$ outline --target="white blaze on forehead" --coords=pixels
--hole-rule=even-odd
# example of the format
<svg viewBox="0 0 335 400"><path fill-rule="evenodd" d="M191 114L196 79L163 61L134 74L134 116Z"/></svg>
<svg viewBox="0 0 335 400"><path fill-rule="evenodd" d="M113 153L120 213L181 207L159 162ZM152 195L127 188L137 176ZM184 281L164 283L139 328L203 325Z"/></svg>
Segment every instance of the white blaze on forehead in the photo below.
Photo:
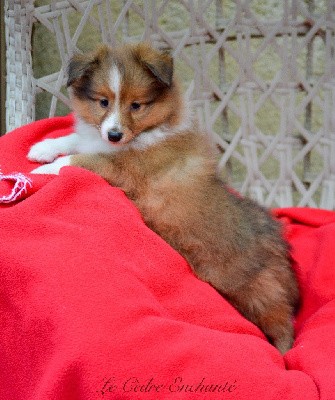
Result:
<svg viewBox="0 0 335 400"><path fill-rule="evenodd" d="M109 85L110 89L114 92L115 97L113 106L109 114L101 124L101 131L102 137L106 140L108 140L108 132L112 130L121 130L120 111L120 101L121 79L121 75L119 70L116 65L113 65L110 71L109 78Z"/></svg>
<svg viewBox="0 0 335 400"><path fill-rule="evenodd" d="M114 92L116 97L118 97L120 93L121 79L120 71L119 70L116 65L113 65L113 66L111 69L109 77L109 81L110 89Z"/></svg>

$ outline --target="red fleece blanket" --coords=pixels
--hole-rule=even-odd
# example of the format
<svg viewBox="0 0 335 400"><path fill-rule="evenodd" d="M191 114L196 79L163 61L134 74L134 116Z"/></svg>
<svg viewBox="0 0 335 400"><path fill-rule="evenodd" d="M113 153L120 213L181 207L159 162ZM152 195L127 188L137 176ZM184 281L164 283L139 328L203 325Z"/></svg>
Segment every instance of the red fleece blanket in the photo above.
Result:
<svg viewBox="0 0 335 400"><path fill-rule="evenodd" d="M72 132L73 118L69 116L40 121L16 130L0 139L0 268L1 284L0 310L1 314L0 337L0 399L8 400L77 399L202 399L267 400L290 399L294 400L335 399L335 212L296 208L276 210L276 215L284 222L301 288L302 304L296 320L296 339L293 348L283 357L268 343L259 329L244 318L210 286L197 279L181 256L145 226L138 211L119 189L111 187L99 176L79 168L64 167L59 176L28 174L36 166L25 158L29 147L43 138L59 136Z"/></svg>

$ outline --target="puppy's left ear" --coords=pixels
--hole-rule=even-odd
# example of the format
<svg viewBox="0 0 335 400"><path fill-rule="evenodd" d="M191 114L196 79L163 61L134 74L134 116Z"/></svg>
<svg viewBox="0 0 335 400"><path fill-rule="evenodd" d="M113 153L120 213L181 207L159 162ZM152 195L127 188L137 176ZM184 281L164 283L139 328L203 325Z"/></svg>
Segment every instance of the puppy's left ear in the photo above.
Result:
<svg viewBox="0 0 335 400"><path fill-rule="evenodd" d="M157 80L167 87L170 87L172 83L173 73L173 59L168 53L157 50L153 48L150 44L146 43L140 43L134 47L135 55L140 64L151 72Z"/></svg>

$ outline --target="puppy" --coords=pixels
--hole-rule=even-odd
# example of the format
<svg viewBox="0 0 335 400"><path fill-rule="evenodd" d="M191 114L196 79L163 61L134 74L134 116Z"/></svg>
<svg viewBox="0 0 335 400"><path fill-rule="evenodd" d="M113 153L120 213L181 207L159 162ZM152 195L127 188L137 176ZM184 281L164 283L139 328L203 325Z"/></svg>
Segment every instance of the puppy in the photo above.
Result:
<svg viewBox="0 0 335 400"><path fill-rule="evenodd" d="M206 136L197 130L193 123L179 85L173 74L173 60L168 54L157 51L145 43L111 48L104 46L87 55L75 55L69 63L68 82L73 108L77 121L76 132L66 137L45 140L34 145L27 156L30 160L46 163L32 172L39 173L58 173L61 166L70 165L82 167L99 174L112 185L120 187L139 209L147 225L164 239L184 257L198 277L211 285L247 318L258 326L281 353L285 353L293 343L293 313L298 301L298 287L290 264L288 244L282 238L280 224L272 219L267 211L252 201L233 194L216 176L215 155Z"/></svg>

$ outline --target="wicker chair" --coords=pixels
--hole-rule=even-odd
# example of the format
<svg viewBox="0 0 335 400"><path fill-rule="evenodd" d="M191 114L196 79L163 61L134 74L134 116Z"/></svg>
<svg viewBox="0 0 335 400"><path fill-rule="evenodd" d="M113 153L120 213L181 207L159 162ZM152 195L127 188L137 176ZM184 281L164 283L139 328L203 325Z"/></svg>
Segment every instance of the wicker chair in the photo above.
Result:
<svg viewBox="0 0 335 400"><path fill-rule="evenodd" d="M48 5L37 5L31 0L5 0L5 9L7 72L7 131L40 118L66 112L69 102L64 88L67 62L74 52L91 48L97 40L109 43L149 40L158 48L171 50L176 62L176 68L182 77L186 91L201 126L215 141L222 152L218 165L219 174L223 171L230 184L242 193L255 198L265 205L282 207L294 205L335 209L335 2L330 0L324 2L296 0L277 2L268 1L268 7L259 10L257 1L224 2L220 0L204 1L187 0L173 1L128 0L117 2L98 0L51 0ZM34 41L34 55L42 51L36 39L44 36L50 38L45 49L44 67L47 73L37 77L32 58L32 41ZM58 65L50 64L47 55L54 49L58 54ZM40 112L39 104L49 102L47 116Z"/></svg>

